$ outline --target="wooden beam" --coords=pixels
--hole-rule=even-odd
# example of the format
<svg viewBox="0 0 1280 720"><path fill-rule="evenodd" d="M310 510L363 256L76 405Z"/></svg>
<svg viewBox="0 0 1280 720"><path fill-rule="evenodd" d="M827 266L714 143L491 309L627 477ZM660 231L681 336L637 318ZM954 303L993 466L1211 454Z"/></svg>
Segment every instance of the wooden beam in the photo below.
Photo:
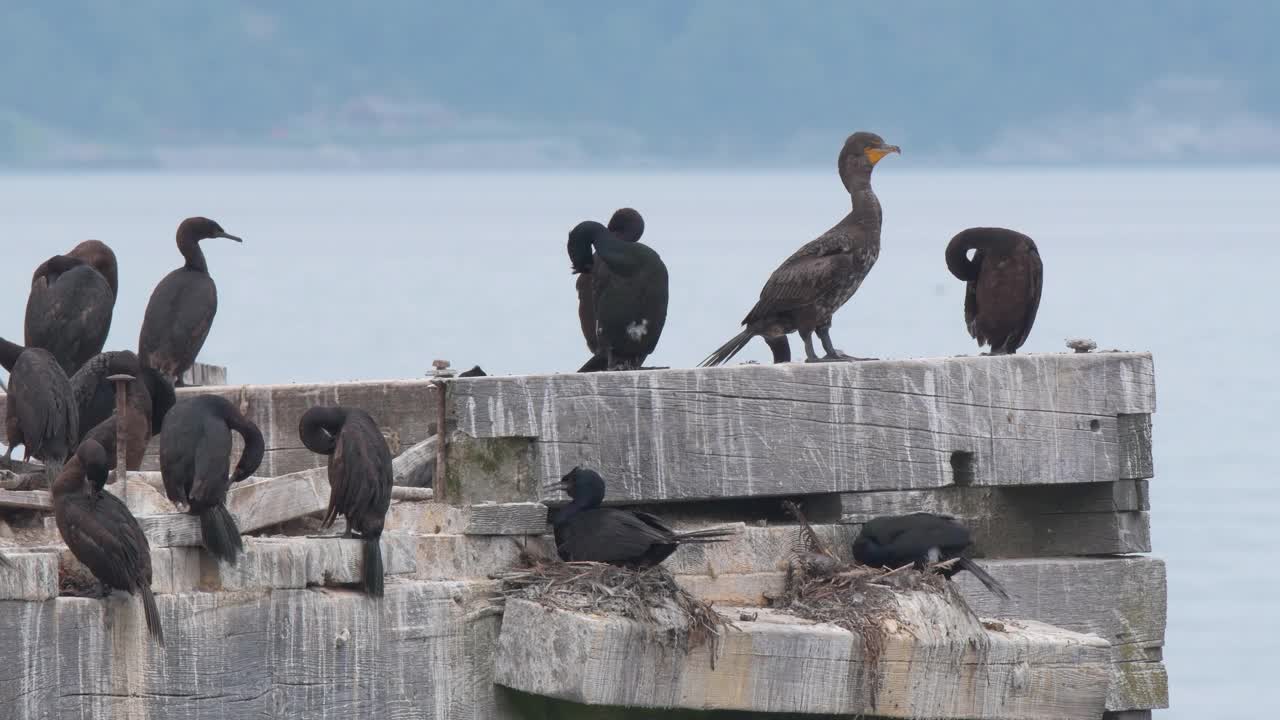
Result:
<svg viewBox="0 0 1280 720"><path fill-rule="evenodd" d="M211 386L225 386L227 382L227 371L225 367L206 364L197 362L181 376L185 385L193 387L198 386L206 387Z"/></svg>
<svg viewBox="0 0 1280 720"><path fill-rule="evenodd" d="M548 508L538 503L489 504L457 506L431 502L392 505L385 528L424 534L505 535L517 536L546 534L551 531L547 522Z"/></svg>

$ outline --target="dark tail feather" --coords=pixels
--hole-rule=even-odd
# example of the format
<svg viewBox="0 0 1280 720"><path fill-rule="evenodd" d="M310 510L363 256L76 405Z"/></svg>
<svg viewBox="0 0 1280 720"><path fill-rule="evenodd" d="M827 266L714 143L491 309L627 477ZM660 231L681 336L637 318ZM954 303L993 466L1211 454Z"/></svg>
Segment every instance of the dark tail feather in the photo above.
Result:
<svg viewBox="0 0 1280 720"><path fill-rule="evenodd" d="M159 612L153 592L149 586L144 586L140 588L140 593L143 604L146 623L150 634L161 646L165 645Z"/></svg>
<svg viewBox="0 0 1280 720"><path fill-rule="evenodd" d="M381 598L384 593L384 570L380 545L380 537L373 537L363 539L363 588L369 596Z"/></svg>
<svg viewBox="0 0 1280 720"><path fill-rule="evenodd" d="M720 365L726 362L742 350L756 334L750 329L745 329L703 360L698 367L710 367Z"/></svg>
<svg viewBox="0 0 1280 720"><path fill-rule="evenodd" d="M960 568L968 571L977 577L989 591L1005 600L1011 599L1009 595L1003 586L982 568L970 559L962 557L957 564Z"/></svg>
<svg viewBox="0 0 1280 720"><path fill-rule="evenodd" d="M739 529L735 528L711 528L707 529L674 534L671 540L683 543L688 543L692 544L703 543L724 542L729 537L734 536L739 534Z"/></svg>
<svg viewBox="0 0 1280 720"><path fill-rule="evenodd" d="M578 371L579 373L595 372L599 372L607 370L608 359L606 353L598 353L590 358Z"/></svg>
<svg viewBox="0 0 1280 720"><path fill-rule="evenodd" d="M203 543L209 552L232 565L236 565L237 555L243 548L239 531L232 516L224 505L219 504L199 511Z"/></svg>

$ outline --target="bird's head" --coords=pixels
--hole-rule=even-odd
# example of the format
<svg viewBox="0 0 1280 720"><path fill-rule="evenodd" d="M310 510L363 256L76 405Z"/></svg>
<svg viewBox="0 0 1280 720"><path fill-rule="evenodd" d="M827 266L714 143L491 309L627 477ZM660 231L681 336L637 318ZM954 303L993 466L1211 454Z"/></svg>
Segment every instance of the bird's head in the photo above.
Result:
<svg viewBox="0 0 1280 720"><path fill-rule="evenodd" d="M101 488L106 484L108 476L108 456L104 447L95 440L87 439L81 443L76 452L76 456L85 472L88 479L96 488Z"/></svg>
<svg viewBox="0 0 1280 720"><path fill-rule="evenodd" d="M631 208L621 208L614 213L609 222L607 228L623 241L632 242L639 241L645 230L645 224L643 218L639 212Z"/></svg>
<svg viewBox="0 0 1280 720"><path fill-rule="evenodd" d="M579 466L575 466L558 481L550 483L544 486L543 490L560 490L570 497L576 505L587 507L594 507L599 505L605 497L605 481L598 473L593 470Z"/></svg>
<svg viewBox="0 0 1280 720"><path fill-rule="evenodd" d="M882 159L889 154L902 152L898 146L887 144L879 135L870 132L858 131L848 137L840 153L838 163L840 175L847 185L853 177L869 177L872 169Z"/></svg>
<svg viewBox="0 0 1280 720"><path fill-rule="evenodd" d="M236 242L243 242L241 238L228 233L215 221L205 217L196 216L185 219L180 225L178 231L179 238L194 241L217 238L222 238L232 240Z"/></svg>
<svg viewBox="0 0 1280 720"><path fill-rule="evenodd" d="M568 253L574 274L590 272L592 268L592 250L593 244L600 235L608 232L607 228L596 221L582 221L569 232L567 247Z"/></svg>

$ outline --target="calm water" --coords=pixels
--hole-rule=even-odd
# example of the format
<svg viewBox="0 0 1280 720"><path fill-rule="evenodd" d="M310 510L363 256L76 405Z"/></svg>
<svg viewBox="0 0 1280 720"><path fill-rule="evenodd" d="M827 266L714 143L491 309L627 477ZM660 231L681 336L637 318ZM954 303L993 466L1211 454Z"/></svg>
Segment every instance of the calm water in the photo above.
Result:
<svg viewBox="0 0 1280 720"><path fill-rule="evenodd" d="M672 292L668 325L652 364L691 366L735 332L768 274L785 256L841 218L849 202L833 172L803 174L198 176L0 176L0 232L3 236L0 336L19 338L30 271L43 259L89 236L112 243L120 259L121 292L109 347L135 347L142 313L153 284L181 262L172 240L179 219L204 213L245 238L245 245L215 240L203 243L221 294L219 313L201 359L230 367L233 383L420 377L435 357L499 374L573 370L586 358L564 244L568 230L581 218L605 220L616 207L632 204L646 215L646 240L661 252L670 269ZM941 250L954 231L987 223L1021 229L1037 239L1046 267L1043 303L1026 351L1061 351L1065 336L1092 336L1102 347L1153 351L1158 377L1157 468L1152 494L1155 553L1169 561L1169 625L1166 652L1174 707L1163 718L1260 716L1280 645L1274 605L1280 585L1261 552L1280 499L1274 470L1280 463L1280 440L1270 409L1280 398L1273 372L1280 339L1274 273L1280 257L1280 222L1273 209L1280 171L1090 172L1078 171L914 172L892 157L877 171L876 186L885 210L882 258L854 300L837 315L833 333L837 346L853 354L902 357L973 353L962 323L962 286L945 271ZM757 340L739 358L768 360L766 348Z"/></svg>

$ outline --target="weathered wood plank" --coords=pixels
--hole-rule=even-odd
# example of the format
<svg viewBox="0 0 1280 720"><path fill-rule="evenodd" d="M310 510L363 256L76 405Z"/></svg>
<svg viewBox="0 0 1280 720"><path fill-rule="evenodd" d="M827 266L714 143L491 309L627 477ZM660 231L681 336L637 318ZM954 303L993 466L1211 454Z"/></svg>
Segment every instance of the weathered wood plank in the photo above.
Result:
<svg viewBox="0 0 1280 720"><path fill-rule="evenodd" d="M1118 418L1118 432L1121 451L1120 458L1120 477L1143 479L1154 477L1154 463L1152 449L1152 422L1150 414L1120 414Z"/></svg>
<svg viewBox="0 0 1280 720"><path fill-rule="evenodd" d="M491 504L459 506L430 502L426 503L405 503L393 504L388 514L386 528L425 534L509 535L539 535L551 532L547 522L548 508L544 505L537 503Z"/></svg>
<svg viewBox="0 0 1280 720"><path fill-rule="evenodd" d="M6 490L0 490L0 507L21 510L52 511L51 496L48 491L40 490L24 490L20 491Z"/></svg>
<svg viewBox="0 0 1280 720"><path fill-rule="evenodd" d="M733 609L726 609L737 626L727 630L715 670L710 670L709 645L683 653L679 643L674 648L664 632L626 620L547 609L527 601L509 601L506 609L495 665L495 682L520 690L587 704L691 709L874 715L880 717L987 718L1042 717L1096 719L1103 713L1109 653L1105 641L1035 623L1008 623L1003 631L988 630L974 618L933 596L915 593L899 597L901 621L887 629L884 646L878 658L867 658L861 640L853 633L828 625L816 625L767 611L759 611L756 621L740 621Z"/></svg>
<svg viewBox="0 0 1280 720"><path fill-rule="evenodd" d="M37 552L15 552L13 547L0 547L0 552L4 553L13 567L0 566L0 601L14 600L37 601L46 600L57 596L59 589L59 560L58 553L53 551Z"/></svg>
<svg viewBox="0 0 1280 720"><path fill-rule="evenodd" d="M575 464L591 465L610 479L609 496L615 503L935 487L961 482L976 485L1019 485L1115 481L1121 478L1117 416L1154 411L1151 358L1143 353L1039 355L819 364L794 364L688 370L457 379L448 381L448 405L460 431L476 439L534 438L529 457L535 486L556 478ZM488 499L511 501L538 499L526 490Z"/></svg>
<svg viewBox="0 0 1280 720"><path fill-rule="evenodd" d="M393 470L394 484L398 486L425 487L431 487L433 481L437 447L437 435L433 435L405 450L393 459Z"/></svg>
<svg viewBox="0 0 1280 720"><path fill-rule="evenodd" d="M197 362L182 375L182 381L187 386L225 386L227 382L227 368L220 366L206 364Z"/></svg>

